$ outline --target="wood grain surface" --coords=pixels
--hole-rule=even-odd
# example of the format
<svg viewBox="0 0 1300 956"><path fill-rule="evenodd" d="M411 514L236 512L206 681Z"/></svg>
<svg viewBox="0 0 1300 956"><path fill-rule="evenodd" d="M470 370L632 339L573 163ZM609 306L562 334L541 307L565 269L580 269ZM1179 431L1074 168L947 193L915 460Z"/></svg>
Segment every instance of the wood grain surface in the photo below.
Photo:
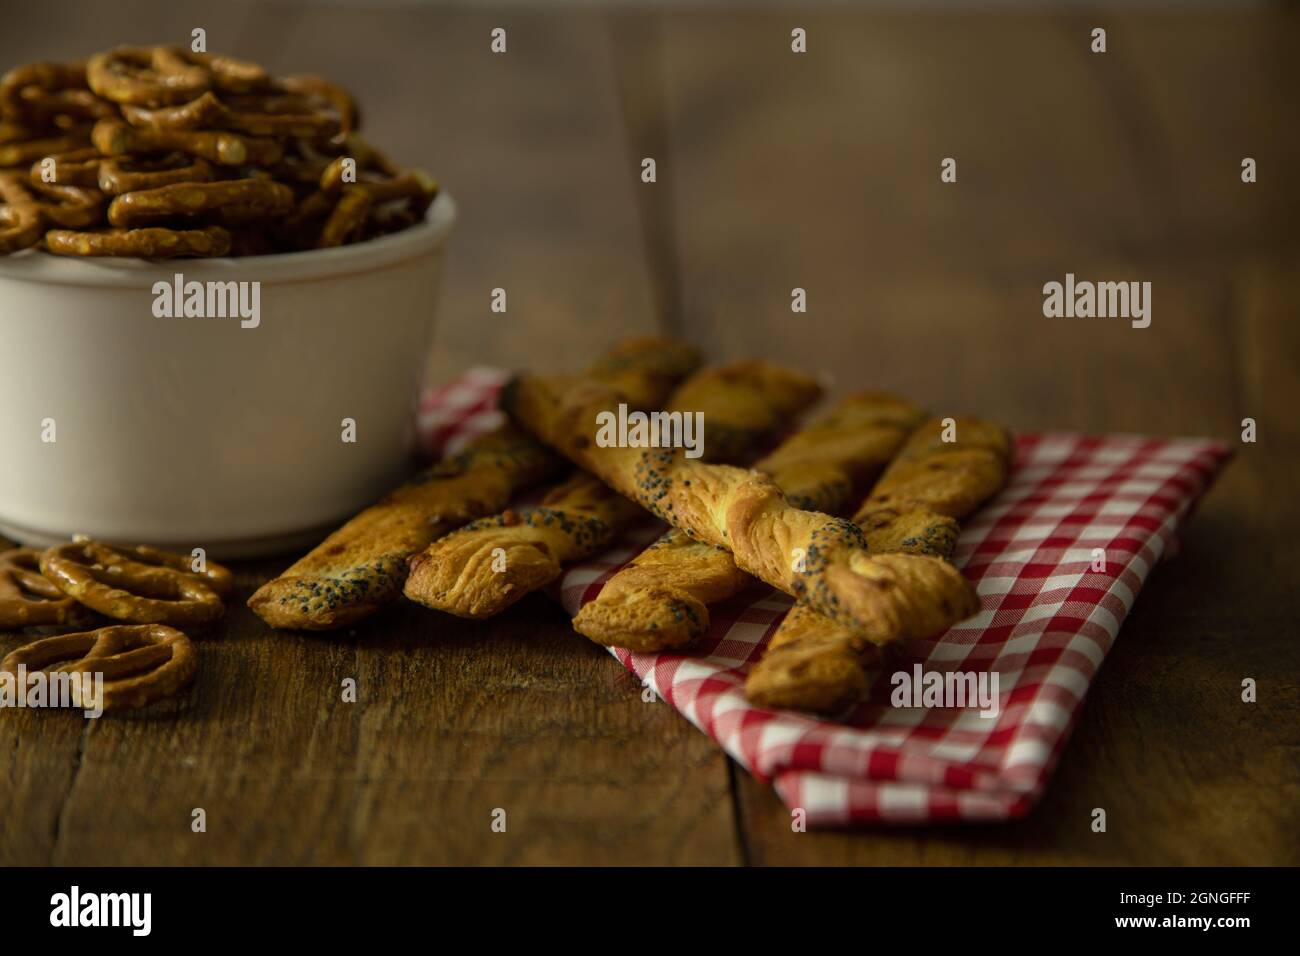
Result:
<svg viewBox="0 0 1300 956"><path fill-rule="evenodd" d="M86 721L74 713L0 711L0 864L1294 864L1300 862L1300 657L1298 653L1300 408L1300 135L1293 96L1300 83L1300 19L1294 9L1008 12L598 10L263 3L127 2L111 21L88 1L21 5L0 34L0 65L77 57L119 42L176 42L203 25L212 49L262 61L277 71L322 71L355 89L373 135L399 159L431 169L456 197L462 211L444 281L431 374L442 379L471 363L571 367L622 334L657 329L688 335L716 358L766 355L824 374L838 385L898 388L941 412L996 416L1012 427L1221 437L1239 452L1188 528L1181 555L1154 570L1097 680L1043 802L1027 819L1007 825L792 833L784 805L663 702L643 700L640 686L608 654L576 636L557 606L535 595L492 622L464 622L405 604L338 636L272 632L241 606L201 641L201 671L190 693L135 716ZM1044 319L1041 286L1066 275L1153 282L1153 325L1137 331L1121 320ZM239 567L243 596L289 559ZM489 30L509 29L508 55L489 54ZM789 53L791 27L808 29L809 54ZM1108 53L1088 52L1092 26L1108 28ZM1241 157L1258 160L1259 183L1240 183ZM958 160L958 183L939 183L942 158ZM1242 678L1258 680L1259 703L1240 703ZM790 313L791 288L807 289L809 312ZM1090 832L1091 808L1107 808L1108 833ZM1258 443L1239 443L1240 421L1258 420ZM488 311L494 287L508 289L508 313ZM640 159L656 158L658 182L640 182ZM357 704L340 702L343 679L358 681ZM191 811L202 807L208 832L191 832ZM0 653L21 640L0 634Z"/></svg>

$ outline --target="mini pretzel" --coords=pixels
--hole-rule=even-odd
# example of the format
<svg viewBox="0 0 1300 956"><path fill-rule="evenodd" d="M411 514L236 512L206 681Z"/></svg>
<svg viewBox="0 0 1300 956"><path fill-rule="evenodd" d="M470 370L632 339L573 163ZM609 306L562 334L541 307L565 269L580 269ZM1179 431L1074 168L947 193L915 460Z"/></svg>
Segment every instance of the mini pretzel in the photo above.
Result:
<svg viewBox="0 0 1300 956"><path fill-rule="evenodd" d="M103 205L99 191L78 186L39 182L32 182L29 187L39 194L49 197L51 201L38 199L37 204L47 222L63 228L83 228L91 226L100 221L103 211Z"/></svg>
<svg viewBox="0 0 1300 956"><path fill-rule="evenodd" d="M0 254L6 254L33 246L40 240L44 224L44 217L40 207L26 187L20 173L0 173Z"/></svg>
<svg viewBox="0 0 1300 956"><path fill-rule="evenodd" d="M146 545L125 546L110 546L82 538L73 542L85 546L86 552L108 566L124 558L146 565L164 567L193 578L205 584L223 598L229 597L234 589L234 574L227 568L214 562L204 560L204 570L198 572L193 568L193 556L166 551Z"/></svg>
<svg viewBox="0 0 1300 956"><path fill-rule="evenodd" d="M323 227L317 243L317 248L327 248L340 246L360 233L366 222L370 210L374 203L372 195L367 190L349 190L338 200Z"/></svg>
<svg viewBox="0 0 1300 956"><path fill-rule="evenodd" d="M182 183L118 195L109 206L108 217L110 224L121 227L133 227L152 224L181 217L206 216L215 218L224 225L240 225L269 219L286 214L294 208L294 196L291 188L279 183L252 178L201 183Z"/></svg>
<svg viewBox="0 0 1300 956"><path fill-rule="evenodd" d="M360 122L357 104L347 90L316 75L273 78L258 64L171 47L124 46L92 56L85 64L34 63L0 77L0 173L21 173L26 192L11 183L0 197L0 256L38 246L56 255L153 258L255 255L340 245L411 227L424 219L438 186L421 172L404 170L356 134Z"/></svg>
<svg viewBox="0 0 1300 956"><path fill-rule="evenodd" d="M123 104L121 108L122 114L133 126L155 129L192 130L216 127L226 111L213 92L207 91L197 98L182 104L152 108Z"/></svg>
<svg viewBox="0 0 1300 956"><path fill-rule="evenodd" d="M386 155L372 146L364 139L357 135L349 135L342 145L342 154L329 163L319 181L319 188L328 195L338 196L347 184L343 181L344 164L350 159L354 162L358 179L367 172L376 172L389 179L399 176L403 171L389 160Z"/></svg>
<svg viewBox="0 0 1300 956"><path fill-rule="evenodd" d="M79 228L92 225L100 220L102 213L102 203L98 191L75 186L46 183L40 180L32 181L18 174L5 174L5 184L0 187L0 196L12 205L21 206L31 203L35 206L41 217L42 224L50 224L70 228ZM22 195L24 189L28 196L24 199Z"/></svg>
<svg viewBox="0 0 1300 956"><path fill-rule="evenodd" d="M92 142L104 155L117 156L129 153L150 153L179 151L223 165L241 165L247 163L262 166L275 165L283 156L283 148L277 141L222 131L137 128L117 119L104 119L96 124L91 135Z"/></svg>
<svg viewBox="0 0 1300 956"><path fill-rule="evenodd" d="M0 553L0 631L31 626L75 623L91 615L71 598L63 594L55 584L42 576L39 570L40 550L29 548L15 548Z"/></svg>
<svg viewBox="0 0 1300 956"><path fill-rule="evenodd" d="M103 159L93 146L40 158L31 165L30 180L33 184L44 183L92 188L99 186L99 172ZM47 167L46 160L51 160Z"/></svg>
<svg viewBox="0 0 1300 956"><path fill-rule="evenodd" d="M90 541L76 541L46 550L41 557L41 572L66 594L113 619L145 624L201 625L215 620L225 612L221 599L205 577L163 563L146 563L105 545ZM183 556L171 556L184 562Z"/></svg>
<svg viewBox="0 0 1300 956"><path fill-rule="evenodd" d="M212 87L213 73L201 65L189 63L164 48L119 48L92 56L86 64L86 78L91 89L101 97L122 104L153 106L181 103L194 99Z"/></svg>
<svg viewBox="0 0 1300 956"><path fill-rule="evenodd" d="M66 128L112 115L113 106L95 96L88 88L83 64L36 63L18 67L8 72L0 81L0 115L10 120L44 127L53 126Z"/></svg>
<svg viewBox="0 0 1300 956"><path fill-rule="evenodd" d="M27 672L42 671L53 673L102 674L104 682L99 706L106 712L142 707L175 694L189 684L197 671L197 655L194 645L185 633L167 626L147 624L110 626L91 631L46 638L20 647L0 661L0 672L16 674L21 665ZM95 703L84 698L79 680L70 683L73 702L81 708Z"/></svg>
<svg viewBox="0 0 1300 956"><path fill-rule="evenodd" d="M29 139L14 139L7 142L0 140L0 167L10 167L25 166L44 157L78 150L86 146L86 138L77 135L60 136Z"/></svg>
<svg viewBox="0 0 1300 956"><path fill-rule="evenodd" d="M325 140L340 133L340 123L334 117L304 109L301 113L278 110L265 112L232 110L228 107L210 90L197 99L185 104L154 109L124 105L121 112L133 126L158 130L181 130L226 129L261 137L305 137ZM257 97L247 97L254 103Z"/></svg>
<svg viewBox="0 0 1300 956"><path fill-rule="evenodd" d="M176 64L186 64L197 65L207 69L211 76L213 88L222 93L245 94L270 88L271 80L262 67L251 62L214 54L182 52L173 48L163 47L158 50L157 56L166 67Z"/></svg>
<svg viewBox="0 0 1300 956"><path fill-rule="evenodd" d="M167 228L148 228L128 230L113 229L90 231L51 230L44 235L44 245L47 251L55 255L89 257L116 257L150 259L189 257L205 258L226 256L231 249L231 234L217 225L191 230L179 230ZM3 234L0 230L0 251L3 251Z"/></svg>
<svg viewBox="0 0 1300 956"><path fill-rule="evenodd" d="M155 159L139 159L131 157L105 158L99 162L97 184L102 192L114 196L129 192L153 189L178 183L196 183L209 182L215 178L213 168L206 160L179 153L172 153Z"/></svg>
<svg viewBox="0 0 1300 956"><path fill-rule="evenodd" d="M360 128L360 115L358 106L352 96L343 88L319 76L313 75L295 75L280 79L276 85L278 89L324 101L330 104L338 116L342 134L347 135Z"/></svg>

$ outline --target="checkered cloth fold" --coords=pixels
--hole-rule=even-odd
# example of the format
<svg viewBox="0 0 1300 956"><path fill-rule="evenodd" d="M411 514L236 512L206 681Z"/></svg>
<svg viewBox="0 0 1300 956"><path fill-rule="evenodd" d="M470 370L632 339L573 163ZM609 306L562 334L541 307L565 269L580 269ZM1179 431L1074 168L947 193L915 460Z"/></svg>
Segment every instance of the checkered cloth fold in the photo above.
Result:
<svg viewBox="0 0 1300 956"><path fill-rule="evenodd" d="M966 523L953 560L977 587L984 610L934 639L914 642L878 676L868 701L842 722L752 706L743 696L744 677L792 603L788 597L761 584L711 610L711 628L690 654L612 652L619 661L756 776L772 783L787 806L804 811L810 826L874 822L991 821L1023 816L1037 803L1066 742L1085 695L1151 568L1177 545L1177 530L1230 456L1225 444L1207 440L1038 434L1019 436L1016 467L1007 488ZM492 411L505 372L476 368L425 397L420 426L429 451L453 451L500 420ZM895 673L914 674L918 664L923 671L998 676L997 715L983 717L977 704L958 709L892 706ZM566 570L555 592L570 615L598 594L602 586L665 527L648 519L606 553Z"/></svg>

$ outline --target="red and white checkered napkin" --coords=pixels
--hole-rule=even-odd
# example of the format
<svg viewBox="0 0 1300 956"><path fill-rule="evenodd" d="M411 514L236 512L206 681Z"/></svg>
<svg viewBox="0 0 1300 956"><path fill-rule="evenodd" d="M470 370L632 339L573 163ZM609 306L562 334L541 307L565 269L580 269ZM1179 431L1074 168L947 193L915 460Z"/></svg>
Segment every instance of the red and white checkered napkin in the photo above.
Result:
<svg viewBox="0 0 1300 956"><path fill-rule="evenodd" d="M805 809L809 824L1006 819L1024 815L1038 800L1066 741L1087 690L1150 570L1176 543L1176 530L1229 457L1227 446L1214 441L1037 433L1018 438L1018 461L1009 486L966 524L953 560L977 586L984 610L935 639L911 643L905 658L879 675L869 700L842 723L749 705L743 693L744 676L790 606L790 598L763 585L711 610L712 627L692 653L637 654L616 648L615 657L755 775L772 783L788 807ZM928 671L998 672L1000 705L997 717L981 717L978 709L930 709L890 707L890 675L919 663ZM476 369L429 396L425 406L441 411L442 438L461 443L481 430L476 423L505 375ZM612 550L564 573L557 592L570 614L598 594L605 581L658 535L663 526L648 521ZM1096 550L1103 549L1105 570L1099 570Z"/></svg>

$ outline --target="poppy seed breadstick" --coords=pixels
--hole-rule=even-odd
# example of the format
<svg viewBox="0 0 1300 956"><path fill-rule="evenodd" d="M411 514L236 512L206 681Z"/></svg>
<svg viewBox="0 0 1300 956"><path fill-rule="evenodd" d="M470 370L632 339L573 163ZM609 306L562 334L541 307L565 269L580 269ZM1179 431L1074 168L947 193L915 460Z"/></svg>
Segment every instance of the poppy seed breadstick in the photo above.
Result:
<svg viewBox="0 0 1300 956"><path fill-rule="evenodd" d="M954 419L954 441L943 442L944 422L932 421L918 429L854 516L874 553L933 555L946 560L952 554L959 528L956 520L967 516L1004 485L1013 459L1010 436L998 425L974 419ZM841 712L865 695L869 687L868 670L882 660L886 643L870 632L856 632L803 606L793 608L771 639L765 654L748 675L745 693L754 704L832 714Z"/></svg>
<svg viewBox="0 0 1300 956"><path fill-rule="evenodd" d="M403 592L410 600L463 617L486 618L501 612L524 596L558 578L564 564L586 557L605 547L644 512L639 506L582 471L552 490L536 508L507 512L477 521L438 540L411 559L411 570ZM686 381L667 402L665 414L685 423L691 415L702 421L702 451L707 457L740 458L750 456L763 440L818 397L820 390L814 379L766 362L747 361L703 370Z"/></svg>
<svg viewBox="0 0 1300 956"><path fill-rule="evenodd" d="M622 493L701 542L730 549L738 567L844 624L894 640L930 636L979 610L973 587L949 564L933 557L908 555L869 555L864 534L852 522L790 506L775 481L760 472L689 460L675 450L601 447L594 440L597 413L617 405L618 395L595 383L570 383L563 392L534 376L518 376L503 393L503 406L520 424Z"/></svg>
<svg viewBox="0 0 1300 956"><path fill-rule="evenodd" d="M439 463L345 524L281 575L265 584L251 596L247 605L273 627L324 630L343 627L363 619L399 597L406 579L408 558L438 538L476 518L502 510L516 491L552 476L561 466L557 458L526 434L508 426L473 441L463 453ZM698 365L698 352L674 340L646 338L625 341L591 367L630 396L661 395Z"/></svg>
<svg viewBox="0 0 1300 956"><path fill-rule="evenodd" d="M583 606L574 619L574 628L597 643L648 652L686 646L702 635L710 624L708 605L734 596L755 579L738 568L730 552L695 540L673 528L606 583L597 598ZM853 499L885 467L923 416L923 410L906 400L883 392L864 392L846 397L754 466L772 476L793 506L835 514L846 510Z"/></svg>

